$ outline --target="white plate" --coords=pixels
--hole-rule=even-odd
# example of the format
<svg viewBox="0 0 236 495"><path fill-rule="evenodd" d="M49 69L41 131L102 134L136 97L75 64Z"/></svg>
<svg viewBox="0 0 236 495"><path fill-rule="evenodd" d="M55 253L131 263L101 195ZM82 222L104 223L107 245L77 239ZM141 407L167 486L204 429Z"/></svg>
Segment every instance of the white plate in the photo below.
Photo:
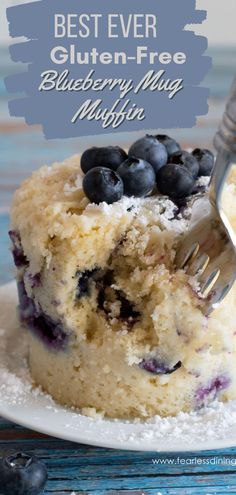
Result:
<svg viewBox="0 0 236 495"><path fill-rule="evenodd" d="M15 282L0 287L0 328L6 330L4 338L2 329L0 335L0 415L5 418L24 426L49 435L75 442L105 447L144 451L175 452L224 448L236 445L236 402L232 402L226 405L216 404L199 414L182 414L177 418L162 419L157 417L151 422L143 423L137 422L113 421L105 419L91 419L78 413L55 404L50 397L33 389L30 384L27 374L23 333L19 328L16 317L17 296Z"/></svg>

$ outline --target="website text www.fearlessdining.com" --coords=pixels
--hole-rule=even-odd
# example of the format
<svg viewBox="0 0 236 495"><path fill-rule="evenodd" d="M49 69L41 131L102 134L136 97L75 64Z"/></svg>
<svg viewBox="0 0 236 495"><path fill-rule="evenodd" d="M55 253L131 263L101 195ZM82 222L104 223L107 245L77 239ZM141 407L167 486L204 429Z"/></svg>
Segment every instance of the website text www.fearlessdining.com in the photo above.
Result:
<svg viewBox="0 0 236 495"><path fill-rule="evenodd" d="M152 463L155 465L191 465L199 466L210 465L222 465L235 466L236 468L236 457L209 457L205 458L201 457L194 457L186 458L176 457L170 458L164 457L160 457L158 458L152 459Z"/></svg>

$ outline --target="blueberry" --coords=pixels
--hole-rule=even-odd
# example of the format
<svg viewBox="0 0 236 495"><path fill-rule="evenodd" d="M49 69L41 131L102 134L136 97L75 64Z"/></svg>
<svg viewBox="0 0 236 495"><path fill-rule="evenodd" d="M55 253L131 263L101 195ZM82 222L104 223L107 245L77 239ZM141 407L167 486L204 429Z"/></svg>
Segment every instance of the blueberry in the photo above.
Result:
<svg viewBox="0 0 236 495"><path fill-rule="evenodd" d="M17 286L18 290L19 304L19 314L21 322L37 337L47 346L52 349L58 350L62 350L66 347L68 340L70 334L66 333L62 323L59 321L54 320L40 309L36 307L34 300L28 297L23 280L18 282Z"/></svg>
<svg viewBox="0 0 236 495"><path fill-rule="evenodd" d="M98 308L103 311L109 318L109 304L106 303L117 301L120 303L120 312L119 317L124 321L130 326L134 324L140 317L140 313L135 309L133 303L127 299L125 294L121 291L113 288L112 286L114 283L114 272L109 269L105 271L103 270L97 272L95 276L96 286L98 291L97 298Z"/></svg>
<svg viewBox="0 0 236 495"><path fill-rule="evenodd" d="M17 453L2 459L0 463L0 490L3 495L37 495L43 492L47 480L47 471L46 466L35 457L24 453Z"/></svg>
<svg viewBox="0 0 236 495"><path fill-rule="evenodd" d="M155 185L155 173L152 166L148 162L134 157L130 157L118 168L117 172L122 179L124 184L124 194L128 196L144 197L150 193L153 189Z"/></svg>
<svg viewBox="0 0 236 495"><path fill-rule="evenodd" d="M97 167L104 167L109 168L116 171L120 164L127 159L127 153L123 149L118 146L110 146L106 147L94 147L87 150L82 154L81 161L81 167L82 171L86 174L90 169Z"/></svg>
<svg viewBox="0 0 236 495"><path fill-rule="evenodd" d="M202 149L196 148L192 153L192 154L197 160L199 164L199 176L210 176L212 172L214 165L214 156L212 152L210 150L206 149Z"/></svg>
<svg viewBox="0 0 236 495"><path fill-rule="evenodd" d="M39 314L41 315L35 317L33 323L29 327L42 341L46 345L50 347L55 350L64 350L68 342L69 334L65 332L62 322L53 320L53 319L44 313Z"/></svg>
<svg viewBox="0 0 236 495"><path fill-rule="evenodd" d="M166 149L164 145L157 140L156 136L146 135L146 137L141 138L132 145L129 150L129 156L130 156L142 159L150 163L156 172L167 163L167 159L168 157Z"/></svg>
<svg viewBox="0 0 236 495"><path fill-rule="evenodd" d="M224 376L219 376L215 378L209 383L207 385L203 386L198 389L196 394L197 406L199 408L205 405L210 401L208 400L214 400L222 391L227 389L230 385L231 381L229 377L222 375Z"/></svg>
<svg viewBox="0 0 236 495"><path fill-rule="evenodd" d="M191 154L185 151L178 151L174 153L170 156L169 163L172 163L180 165L186 168L193 176L196 179L198 175L199 171L199 164L196 158Z"/></svg>
<svg viewBox="0 0 236 495"><path fill-rule="evenodd" d="M152 359L143 359L143 360L139 365L140 368L148 372L156 375L171 374L178 370L182 365L181 361L179 361L175 366L171 367L160 361L154 358L150 358Z"/></svg>
<svg viewBox="0 0 236 495"><path fill-rule="evenodd" d="M184 167L180 165L174 164L168 164L160 169L156 176L158 190L163 194L168 196L173 199L185 197L191 194L194 188L195 182L193 177L191 173Z"/></svg>
<svg viewBox="0 0 236 495"><path fill-rule="evenodd" d="M208 185L199 184L198 181L196 181L192 195L193 194L200 194L202 195L206 193Z"/></svg>
<svg viewBox="0 0 236 495"><path fill-rule="evenodd" d="M116 172L104 167L97 167L90 170L85 176L83 180L83 189L85 194L92 203L98 204L101 202L105 202L111 204L121 199L123 195L124 191L124 186L122 180Z"/></svg>
<svg viewBox="0 0 236 495"><path fill-rule="evenodd" d="M155 136L158 141L164 145L167 151L169 157L174 153L181 150L179 143L177 143L177 141L167 135L160 135L160 134Z"/></svg>
<svg viewBox="0 0 236 495"><path fill-rule="evenodd" d="M88 297L90 296L91 282L95 279L95 275L101 271L97 268L90 270L86 270L83 272L78 272L76 273L76 277L80 277L79 278L76 291L76 299L78 300L84 297Z"/></svg>
<svg viewBox="0 0 236 495"><path fill-rule="evenodd" d="M26 323L34 318L36 310L35 305L33 299L29 298L26 291L25 285L23 280L19 280L17 283L18 296L19 302L20 318L22 322L22 323Z"/></svg>
<svg viewBox="0 0 236 495"><path fill-rule="evenodd" d="M32 289L40 287L42 283L41 278L41 273L37 273L34 275L30 274L32 273L27 273L26 276L30 285Z"/></svg>
<svg viewBox="0 0 236 495"><path fill-rule="evenodd" d="M114 282L114 274L113 270L108 269L103 275L97 282L96 286L98 291L97 298L98 307L99 309L105 311L107 314L106 307L106 289L109 289Z"/></svg>
<svg viewBox="0 0 236 495"><path fill-rule="evenodd" d="M135 311L134 306L131 301L128 300L123 292L117 290L116 293L117 300L120 302L120 318L124 320L129 320L133 322L138 320L140 316L140 314L136 309Z"/></svg>
<svg viewBox="0 0 236 495"><path fill-rule="evenodd" d="M24 253L19 232L15 230L11 230L10 232L9 230L9 236L12 242L13 246L12 253L15 265L18 269L19 268L30 265Z"/></svg>
<svg viewBox="0 0 236 495"><path fill-rule="evenodd" d="M188 198L177 198L173 200L175 204L176 207L173 213L173 219L180 219L178 218L183 217L185 218L187 214L187 218L189 214Z"/></svg>

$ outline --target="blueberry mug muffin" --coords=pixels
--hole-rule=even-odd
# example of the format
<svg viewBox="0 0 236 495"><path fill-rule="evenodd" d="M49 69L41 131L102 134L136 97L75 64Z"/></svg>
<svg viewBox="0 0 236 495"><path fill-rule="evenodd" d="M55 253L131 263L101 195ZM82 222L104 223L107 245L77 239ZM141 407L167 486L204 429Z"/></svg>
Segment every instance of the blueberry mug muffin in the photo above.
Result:
<svg viewBox="0 0 236 495"><path fill-rule="evenodd" d="M197 149L191 153L181 150L179 143L167 136L145 136L132 145L128 153L118 147L94 148L85 151L81 157L75 156L64 162L42 167L23 183L16 193L13 201L10 237L17 273L20 319L27 332L29 348L29 365L33 380L62 404L79 408L85 415L97 411L113 418L150 417L157 414L165 416L198 409L215 399L226 400L236 397L236 287L234 286L223 302L210 316L204 313L204 307L194 279L185 270L176 270L174 263L177 245L191 224L193 218L200 217L208 206L207 187L215 159L210 151ZM224 193L225 210L236 230L236 171L233 169Z"/></svg>

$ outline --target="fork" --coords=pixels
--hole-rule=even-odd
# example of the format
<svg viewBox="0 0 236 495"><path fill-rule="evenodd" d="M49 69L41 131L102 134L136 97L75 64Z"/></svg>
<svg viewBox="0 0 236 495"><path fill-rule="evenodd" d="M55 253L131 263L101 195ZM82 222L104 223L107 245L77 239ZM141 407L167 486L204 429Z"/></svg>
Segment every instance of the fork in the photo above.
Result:
<svg viewBox="0 0 236 495"><path fill-rule="evenodd" d="M215 147L218 152L209 188L209 192L207 200L206 210L203 214L203 218L195 222L182 240L176 254L175 265L176 269L185 269L190 276L194 277L198 294L202 301L205 312L208 315L221 303L232 287L236 279L236 235L229 221L222 208L222 193L228 174L233 163L236 163L236 78L235 78L220 127L215 137L214 142Z"/></svg>

